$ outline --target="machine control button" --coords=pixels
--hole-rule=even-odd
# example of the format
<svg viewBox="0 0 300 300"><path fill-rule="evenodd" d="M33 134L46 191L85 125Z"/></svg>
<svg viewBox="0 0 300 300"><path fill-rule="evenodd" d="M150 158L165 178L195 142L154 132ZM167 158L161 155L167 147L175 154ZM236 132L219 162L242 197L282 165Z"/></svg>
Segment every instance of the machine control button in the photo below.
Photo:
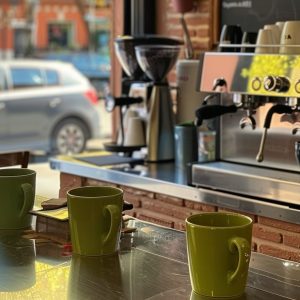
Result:
<svg viewBox="0 0 300 300"><path fill-rule="evenodd" d="M260 78L256 77L252 80L252 81L251 85L253 90L258 91L261 87L262 84Z"/></svg>
<svg viewBox="0 0 300 300"><path fill-rule="evenodd" d="M298 93L300 93L300 80L296 82L295 87L295 91Z"/></svg>
<svg viewBox="0 0 300 300"><path fill-rule="evenodd" d="M264 79L264 87L266 91L285 92L289 90L290 84L289 79L285 78L287 77L279 76L275 76L269 75L271 76L266 76Z"/></svg>

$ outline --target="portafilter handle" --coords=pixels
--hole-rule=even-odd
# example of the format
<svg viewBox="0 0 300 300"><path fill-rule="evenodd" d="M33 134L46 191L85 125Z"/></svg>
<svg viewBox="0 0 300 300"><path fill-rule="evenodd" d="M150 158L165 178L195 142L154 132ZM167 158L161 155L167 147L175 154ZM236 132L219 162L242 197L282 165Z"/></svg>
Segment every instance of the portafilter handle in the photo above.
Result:
<svg viewBox="0 0 300 300"><path fill-rule="evenodd" d="M201 126L203 122L203 120L208 119L214 118L228 113L235 113L238 109L236 105L225 106L219 105L205 105L196 110L195 115L196 117L194 122L196 126Z"/></svg>
<svg viewBox="0 0 300 300"><path fill-rule="evenodd" d="M111 95L107 95L105 98L105 107L108 112L112 112L113 111L115 107L120 106L120 107L125 106L129 106L133 104L143 103L143 98L141 97L132 97L126 96L114 97Z"/></svg>
<svg viewBox="0 0 300 300"><path fill-rule="evenodd" d="M258 162L262 162L264 159L264 151L265 143L267 136L267 132L270 127L272 119L272 117L274 113L281 114L289 114L293 113L293 109L290 106L279 104L272 106L267 113L266 118L264 124L264 129L260 144L259 150L257 156L256 155L256 159Z"/></svg>

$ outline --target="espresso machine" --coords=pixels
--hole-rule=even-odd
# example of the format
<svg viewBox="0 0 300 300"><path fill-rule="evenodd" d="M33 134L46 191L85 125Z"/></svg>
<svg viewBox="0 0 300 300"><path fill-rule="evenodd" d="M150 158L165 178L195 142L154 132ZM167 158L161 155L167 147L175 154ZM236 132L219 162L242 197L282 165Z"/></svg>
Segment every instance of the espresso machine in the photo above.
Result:
<svg viewBox="0 0 300 300"><path fill-rule="evenodd" d="M247 198L249 205L261 200L299 210L300 204L299 196L300 190L299 148L300 108L300 62L299 55L215 52L205 52L200 59L199 70L198 91L210 93L205 102L197 109L195 123L199 126L208 119L218 119L218 158L214 161L193 164L191 168L191 185L221 192L213 201L226 202L234 208L234 199ZM220 99L218 104L211 104L211 99Z"/></svg>

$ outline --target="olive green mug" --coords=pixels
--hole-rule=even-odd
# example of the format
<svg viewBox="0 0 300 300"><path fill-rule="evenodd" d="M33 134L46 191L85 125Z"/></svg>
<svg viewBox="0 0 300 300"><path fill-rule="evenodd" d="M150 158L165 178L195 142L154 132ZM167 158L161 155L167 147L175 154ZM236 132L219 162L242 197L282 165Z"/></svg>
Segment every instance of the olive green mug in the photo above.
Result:
<svg viewBox="0 0 300 300"><path fill-rule="evenodd" d="M115 253L119 247L119 242L122 216L123 198L123 191L118 188L106 186L86 186L69 190L67 193L67 200L72 247L73 253L81 255L96 256L111 254Z"/></svg>
<svg viewBox="0 0 300 300"><path fill-rule="evenodd" d="M35 191L36 171L24 168L2 168L0 171L0 230L20 229L26 228L31 226L32 216L28 212L33 208L35 195Z"/></svg>
<svg viewBox="0 0 300 300"><path fill-rule="evenodd" d="M246 286L251 250L252 224L252 219L243 215L232 213L215 212L211 213L203 213L190 216L186 220L186 229L187 249L190 277L193 291L198 294L211 297L235 297L243 294Z"/></svg>

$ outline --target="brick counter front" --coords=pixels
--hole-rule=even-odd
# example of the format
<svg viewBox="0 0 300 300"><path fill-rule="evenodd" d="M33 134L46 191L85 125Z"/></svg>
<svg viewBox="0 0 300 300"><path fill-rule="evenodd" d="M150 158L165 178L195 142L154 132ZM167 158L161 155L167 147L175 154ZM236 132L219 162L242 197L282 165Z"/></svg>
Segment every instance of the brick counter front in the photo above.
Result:
<svg viewBox="0 0 300 300"><path fill-rule="evenodd" d="M156 193L121 185L116 185L111 183L68 174L66 173L60 173L60 188L59 197L65 197L67 190L76 187L91 185L112 185L117 186L124 190L124 200L133 204L134 209L126 213L139 219L179 230L185 230L185 219L190 215L201 212L224 211L230 211L221 207L213 206L180 198L172 197L162 193ZM260 216L246 214L252 218L254 223L253 230L252 250L272 256L293 261L300 262L300 225L277 220Z"/></svg>

